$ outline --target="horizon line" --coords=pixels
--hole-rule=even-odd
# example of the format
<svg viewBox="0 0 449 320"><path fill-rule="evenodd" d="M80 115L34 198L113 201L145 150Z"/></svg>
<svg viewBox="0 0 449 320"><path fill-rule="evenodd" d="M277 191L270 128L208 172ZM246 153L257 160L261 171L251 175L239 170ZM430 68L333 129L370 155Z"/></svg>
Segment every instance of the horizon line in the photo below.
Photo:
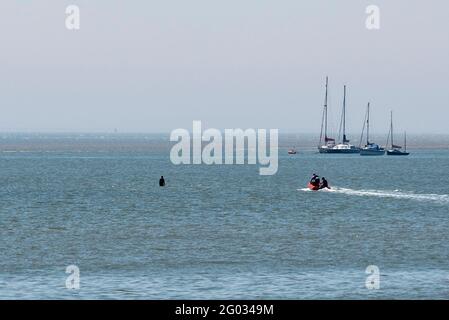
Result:
<svg viewBox="0 0 449 320"><path fill-rule="evenodd" d="M0 134L4 135L5 134L96 134L115 135L148 134L169 134L172 132L170 131L116 131L86 130L8 130L4 131L0 130ZM278 129L280 135L320 135L320 132L304 131L298 131ZM437 132L418 132L406 131L407 135L434 135L449 136L449 133ZM373 135L388 135L390 132L376 132L378 133L373 133ZM224 129L219 129L221 132L226 129L241 129L245 130L249 128L226 128ZM265 129L269 130L278 128L255 128L255 130L260 129ZM404 134L404 132L399 132L395 135L399 136ZM349 134L349 136L357 136L357 134ZM254 129L253 127L248 129Z"/></svg>

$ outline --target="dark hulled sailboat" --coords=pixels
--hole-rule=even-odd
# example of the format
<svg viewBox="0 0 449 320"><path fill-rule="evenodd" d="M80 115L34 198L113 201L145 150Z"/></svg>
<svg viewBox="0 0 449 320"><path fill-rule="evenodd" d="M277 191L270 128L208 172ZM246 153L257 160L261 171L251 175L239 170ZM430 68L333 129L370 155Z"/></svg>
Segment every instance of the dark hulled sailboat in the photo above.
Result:
<svg viewBox="0 0 449 320"><path fill-rule="evenodd" d="M404 151L401 150L403 146L396 145L394 144L393 125L393 114L391 111L391 120L389 136L387 140L387 146L390 141L391 143L391 148L387 150L387 155L392 156L406 156L411 154L407 152L406 145L406 132L404 135Z"/></svg>

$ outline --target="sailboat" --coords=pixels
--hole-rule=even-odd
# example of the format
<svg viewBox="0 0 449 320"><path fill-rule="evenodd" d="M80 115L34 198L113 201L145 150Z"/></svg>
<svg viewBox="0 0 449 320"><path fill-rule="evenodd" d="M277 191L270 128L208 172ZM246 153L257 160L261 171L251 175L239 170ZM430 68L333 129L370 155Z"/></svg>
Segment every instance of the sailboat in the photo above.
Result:
<svg viewBox="0 0 449 320"><path fill-rule="evenodd" d="M325 98L324 103L322 120L321 127L320 140L319 142L318 149L320 153L328 153L328 151L332 149L335 145L335 139L328 137L327 133L328 121L328 77L326 77L325 94ZM324 139L324 145L323 142L323 137ZM324 132L324 137L323 135Z"/></svg>
<svg viewBox="0 0 449 320"><path fill-rule="evenodd" d="M366 123L367 134L366 141L366 145L360 149L360 155L365 156L380 156L385 154L385 149L381 147L377 144L370 142L369 136L370 122L370 103L368 103L367 110L366 121L362 130L362 135L361 140L362 142L363 132L364 134L365 125Z"/></svg>
<svg viewBox="0 0 449 320"><path fill-rule="evenodd" d="M342 114L341 124L342 134L342 138L343 136L342 142L336 145L332 148L328 150L328 153L340 153L344 154L353 153L359 153L361 149L357 147L351 144L350 145L350 140L347 139L346 132L346 86L345 84L344 89L343 105Z"/></svg>
<svg viewBox="0 0 449 320"><path fill-rule="evenodd" d="M344 86L344 93L343 102L342 117L340 127L340 134L342 128L343 134L343 138L341 143L335 144L335 139L327 137L327 98L328 78L326 78L326 91L324 108L323 113L323 119L321 132L320 139L320 144L318 148L320 153L348 154L349 153L359 153L361 149L349 143L351 141L347 139L346 132L346 86ZM321 145L323 136L323 127L324 129L324 139L325 145Z"/></svg>
<svg viewBox="0 0 449 320"><path fill-rule="evenodd" d="M404 135L404 151L400 150L403 148L401 146L397 145L394 144L393 127L393 112L391 112L391 121L390 128L389 137L387 140L387 146L389 141L390 143L391 141L391 149L387 150L387 155L396 156L405 156L409 155L406 148L406 132Z"/></svg>

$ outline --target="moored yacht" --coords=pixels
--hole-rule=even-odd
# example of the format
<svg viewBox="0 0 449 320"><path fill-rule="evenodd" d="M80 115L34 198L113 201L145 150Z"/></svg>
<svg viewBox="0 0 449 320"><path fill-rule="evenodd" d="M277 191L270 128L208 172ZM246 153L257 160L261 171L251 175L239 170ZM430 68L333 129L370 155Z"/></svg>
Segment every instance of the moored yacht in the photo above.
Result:
<svg viewBox="0 0 449 320"><path fill-rule="evenodd" d="M360 153L360 155L365 156L380 156L385 155L385 149L381 147L377 144L373 143L370 143L365 146L366 147L361 148Z"/></svg>
<svg viewBox="0 0 449 320"><path fill-rule="evenodd" d="M346 86L344 86L343 106L342 113L341 123L340 130L340 134L342 131L342 141L326 151L329 153L337 153L341 154L354 153L359 153L361 149L351 144L349 139L347 139L346 130Z"/></svg>
<svg viewBox="0 0 449 320"><path fill-rule="evenodd" d="M360 149L360 155L365 156L380 156L385 155L385 149L378 145L378 144L370 142L369 136L370 122L370 103L368 103L367 110L366 121L362 130L362 138L364 132L365 126L366 123L367 136L366 145Z"/></svg>
<svg viewBox="0 0 449 320"><path fill-rule="evenodd" d="M330 151L334 146L335 148L335 139L328 137L328 131L327 133L328 125L328 77L326 77L325 94L324 106L323 107L323 112L321 128L320 139L318 147L319 152L322 153L329 153L329 149Z"/></svg>
<svg viewBox="0 0 449 320"><path fill-rule="evenodd" d="M404 150L401 150L403 146L396 145L394 144L393 125L393 115L391 111L391 121L390 128L389 137L387 140L387 146L390 141L391 143L391 148L387 150L387 155L392 156L406 156L411 154L407 152L406 141L406 132L404 135Z"/></svg>

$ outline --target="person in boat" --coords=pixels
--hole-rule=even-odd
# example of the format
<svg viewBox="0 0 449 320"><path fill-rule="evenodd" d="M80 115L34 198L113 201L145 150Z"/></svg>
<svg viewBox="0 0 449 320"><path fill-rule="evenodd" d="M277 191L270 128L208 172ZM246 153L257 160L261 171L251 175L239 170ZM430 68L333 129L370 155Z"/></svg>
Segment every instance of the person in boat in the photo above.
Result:
<svg viewBox="0 0 449 320"><path fill-rule="evenodd" d="M325 188L330 189L330 188L327 181L324 177L322 177L320 185L320 188L318 189L323 189Z"/></svg>
<svg viewBox="0 0 449 320"><path fill-rule="evenodd" d="M162 175L159 181L159 186L161 187L165 186L165 180L163 176Z"/></svg>
<svg viewBox="0 0 449 320"><path fill-rule="evenodd" d="M320 185L320 180L319 176L314 173L310 181L310 184L317 187Z"/></svg>

